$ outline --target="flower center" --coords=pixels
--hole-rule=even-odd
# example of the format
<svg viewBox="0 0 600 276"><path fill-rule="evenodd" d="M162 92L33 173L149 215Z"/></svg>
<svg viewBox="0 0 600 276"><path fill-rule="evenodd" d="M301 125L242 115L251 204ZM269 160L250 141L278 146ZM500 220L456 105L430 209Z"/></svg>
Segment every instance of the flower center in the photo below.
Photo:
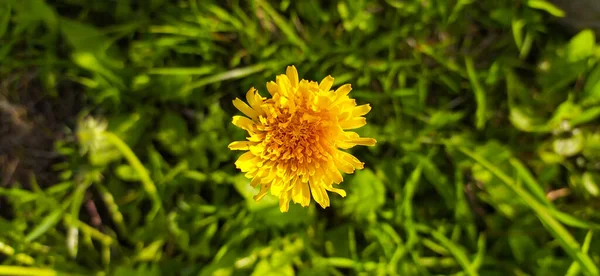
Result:
<svg viewBox="0 0 600 276"><path fill-rule="evenodd" d="M268 118L269 124L269 130L265 141L266 149L266 158L272 160L288 161L295 163L313 163L323 156L322 152L323 148L322 141L325 136L325 127L319 116L315 116L314 112L305 112L308 110L296 110L292 113L287 108L278 112L277 117L272 117Z"/></svg>

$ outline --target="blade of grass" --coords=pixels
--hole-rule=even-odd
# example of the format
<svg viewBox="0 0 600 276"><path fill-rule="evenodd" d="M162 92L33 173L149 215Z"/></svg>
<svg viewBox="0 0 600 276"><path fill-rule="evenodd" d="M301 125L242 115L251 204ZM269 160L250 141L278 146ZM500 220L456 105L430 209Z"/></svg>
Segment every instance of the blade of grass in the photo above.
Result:
<svg viewBox="0 0 600 276"><path fill-rule="evenodd" d="M39 268L26 267L16 266L7 266L3 265L1 266L0 267L0 275L5 275L20 276L24 275L39 276L53 276L58 274L57 272L51 269Z"/></svg>
<svg viewBox="0 0 600 276"><path fill-rule="evenodd" d="M351 256L354 261L358 260L357 246L356 241L356 236L355 231L353 227L349 227L348 230L348 241L349 239L348 245L350 253Z"/></svg>
<svg viewBox="0 0 600 276"><path fill-rule="evenodd" d="M478 251L472 263L471 264L472 269L476 271L480 270L479 269L483 264L485 259L486 247L486 238L485 234L481 234L478 239L477 244Z"/></svg>
<svg viewBox="0 0 600 276"><path fill-rule="evenodd" d="M150 198L153 204L152 208L148 214L148 219L151 220L162 210L162 202L155 185L148 173L146 169L129 146L122 141L119 137L114 134L109 132L105 132L104 134L108 142L115 146L123 155L136 172L140 178L143 187L146 192Z"/></svg>
<svg viewBox="0 0 600 276"><path fill-rule="evenodd" d="M30 242L36 239L41 236L48 231L48 230L56 225L60 219L64 211L63 209L55 209L40 222L25 238L25 242Z"/></svg>
<svg viewBox="0 0 600 276"><path fill-rule="evenodd" d="M455 219L460 223L467 233L468 236L471 241L475 241L477 237L477 226L476 228L474 217L468 202L465 196L465 182L463 174L461 169L457 168L455 171L454 177L456 197L455 215Z"/></svg>
<svg viewBox="0 0 600 276"><path fill-rule="evenodd" d="M461 248L453 242L447 238L441 233L437 231L432 231L431 234L433 238L434 238L451 253L467 275L475 276L479 275L477 271L474 266L470 263L467 255L462 248Z"/></svg>
<svg viewBox="0 0 600 276"><path fill-rule="evenodd" d="M95 183L95 186L98 190L101 195L103 202L106 204L108 211L120 234L127 237L127 228L125 225L123 216L117 204L114 199L114 197L104 186L99 183Z"/></svg>
<svg viewBox="0 0 600 276"><path fill-rule="evenodd" d="M596 230L600 229L600 225L596 223L594 223L577 218L567 213L562 212L553 208L548 210L550 211L549 212L558 220L567 225L578 228L585 229L592 229Z"/></svg>
<svg viewBox="0 0 600 276"><path fill-rule="evenodd" d="M523 28L525 25L525 21L521 19L517 20L513 20L511 25L512 27L512 31L514 40L516 45L519 50L522 48L523 44Z"/></svg>
<svg viewBox="0 0 600 276"><path fill-rule="evenodd" d="M537 198L539 202L545 205L550 206L553 204L547 199L546 195L541 186L534 178L525 166L517 159L511 158L508 162L516 169L518 176L525 182L523 182L532 194Z"/></svg>
<svg viewBox="0 0 600 276"><path fill-rule="evenodd" d="M216 66L212 65L205 66L189 68L182 67L160 68L153 68L148 70L148 74L157 75L205 75L210 73L216 70Z"/></svg>
<svg viewBox="0 0 600 276"><path fill-rule="evenodd" d="M256 0L256 3L261 6L268 15L268 16L272 18L275 24L281 31L285 34L289 41L298 46L303 50L305 50L308 48L303 40L299 37L297 35L294 30L286 21L282 16L278 14L274 8L266 1L262 0Z"/></svg>
<svg viewBox="0 0 600 276"><path fill-rule="evenodd" d="M78 184L76 189L73 195L73 202L70 209L71 217L75 218L79 218L79 213L87 189L91 183L89 181L85 181ZM72 258L76 258L78 251L78 246L79 234L78 228L74 225L70 225L68 232L67 241L67 248L69 253Z"/></svg>
<svg viewBox="0 0 600 276"><path fill-rule="evenodd" d="M551 3L547 1L543 0L530 0L526 2L528 6L535 9L543 10L556 17L563 17L566 15L565 12Z"/></svg>
<svg viewBox="0 0 600 276"><path fill-rule="evenodd" d="M411 174L409 178L406 183L404 190L404 198L402 202L403 215L404 215L402 223L407 232L407 250L411 250L413 246L417 243L418 237L417 232L413 224L413 204L412 200L417 187L420 182L422 171L422 166L420 163Z"/></svg>
<svg viewBox="0 0 600 276"><path fill-rule="evenodd" d="M478 163L489 171L503 182L521 198L536 214L546 228L559 242L568 255L575 259L587 274L592 275L600 275L600 272L590 257L583 253L580 249L579 244L567 230L552 216L547 207L538 202L534 197L520 187L515 184L514 180L488 161L474 152L464 147L458 147L459 152L460 151Z"/></svg>
<svg viewBox="0 0 600 276"><path fill-rule="evenodd" d="M476 114L476 127L480 130L484 128L486 120L485 116L487 108L486 105L486 93L482 88L479 82L476 71L475 71L472 58L467 56L465 59L465 63L468 76L471 85L474 93L477 105Z"/></svg>
<svg viewBox="0 0 600 276"><path fill-rule="evenodd" d="M220 73L203 78L193 82L185 86L180 93L183 96L187 95L191 90L205 86L214 83L227 80L233 79L237 79L245 77L258 72L262 71L270 65L270 63L261 63L247 67L234 69L229 71Z"/></svg>
<svg viewBox="0 0 600 276"><path fill-rule="evenodd" d="M511 158L509 162L517 171L518 176L525 182L523 182L533 195L537 198L539 202L545 205L549 208L548 211L558 220L567 225L574 227L585 229L600 229L600 225L577 218L569 214L558 211L547 198L541 186L525 166L517 159Z"/></svg>
<svg viewBox="0 0 600 276"><path fill-rule="evenodd" d="M34 228L25 238L25 241L31 242L41 236L57 224L60 219L63 215L63 214L71 203L73 199L72 195L59 206L59 203L52 200L48 202L53 206L54 211L49 214L38 224ZM44 195L43 191L41 194Z"/></svg>
<svg viewBox="0 0 600 276"><path fill-rule="evenodd" d="M587 123L596 119L600 116L600 107L592 107L588 109L587 109L581 114L579 115L575 118L570 121L571 126L573 127L581 125Z"/></svg>
<svg viewBox="0 0 600 276"><path fill-rule="evenodd" d="M527 56L532 48L533 43L534 39L534 33L530 31L528 31L525 36L525 39L521 48L520 49L520 58L523 59Z"/></svg>
<svg viewBox="0 0 600 276"><path fill-rule="evenodd" d="M450 257L443 257L439 258L435 257L422 257L418 259L419 264L424 267L429 268L451 268L456 267L459 265L458 264L454 258Z"/></svg>
<svg viewBox="0 0 600 276"><path fill-rule="evenodd" d="M582 247L582 251L585 255L589 250L593 235L593 231L590 230L586 235ZM567 271L566 276L571 276L580 275L581 268L577 262L573 262L572 264Z"/></svg>
<svg viewBox="0 0 600 276"><path fill-rule="evenodd" d="M84 223L77 219L73 219L70 215L66 214L64 218L66 224L73 225L80 229L83 232L91 237L96 239L101 242L105 245L109 245L113 243L113 238Z"/></svg>

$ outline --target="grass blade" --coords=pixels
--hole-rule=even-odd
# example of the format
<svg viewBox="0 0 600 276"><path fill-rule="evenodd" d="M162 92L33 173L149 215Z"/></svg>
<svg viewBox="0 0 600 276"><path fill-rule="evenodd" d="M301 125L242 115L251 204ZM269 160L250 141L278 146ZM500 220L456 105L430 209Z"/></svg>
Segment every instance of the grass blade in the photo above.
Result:
<svg viewBox="0 0 600 276"><path fill-rule="evenodd" d="M509 162L516 170L518 175L523 181L523 182L529 190L538 200L542 204L550 206L551 202L547 198L541 186L535 179L525 166L517 159L511 158Z"/></svg>
<svg viewBox="0 0 600 276"><path fill-rule="evenodd" d="M583 253L587 253L589 249L592 239L593 235L593 231L588 231L584 240L584 242L582 246L582 251ZM580 271L581 269L578 263L574 262L568 269L566 274L567 276L571 276L580 275Z"/></svg>
<svg viewBox="0 0 600 276"><path fill-rule="evenodd" d="M205 75L210 73L216 70L216 66L212 65L208 65L210 66L205 66L189 68L183 67L161 68L153 68L148 71L148 74L157 75Z"/></svg>
<svg viewBox="0 0 600 276"><path fill-rule="evenodd" d="M420 182L422 171L422 166L420 163L411 174L409 179L408 179L404 188L404 198L402 202L403 215L404 215L402 222L408 234L406 249L409 250L417 243L418 237L417 232L414 226L413 215L413 197Z"/></svg>
<svg viewBox="0 0 600 276"><path fill-rule="evenodd" d="M308 48L303 40L299 37L297 35L294 30L285 20L282 16L278 14L274 8L266 1L262 0L255 1L259 4L272 19L279 29L287 36L288 40L294 44L298 46L303 50L305 50Z"/></svg>
<svg viewBox="0 0 600 276"><path fill-rule="evenodd" d="M104 134L107 140L120 151L136 172L140 178L144 189L151 199L153 204L152 209L148 214L148 218L151 220L155 217L158 212L162 210L162 202L158 193L156 187L154 183L150 177L146 169L129 146L118 137L114 134L109 132L105 132Z"/></svg>
<svg viewBox="0 0 600 276"><path fill-rule="evenodd" d="M255 65L247 67L235 69L228 71L220 73L200 79L189 84L183 88L180 94L185 95L194 89L198 88L214 83L232 79L239 79L264 70L268 65L268 63L260 63Z"/></svg>
<svg viewBox="0 0 600 276"><path fill-rule="evenodd" d="M497 177L503 182L521 198L536 214L542 223L559 242L568 255L575 259L587 274L592 275L600 275L598 268L587 254L584 254L580 249L579 243L572 236L552 215L548 207L540 203L531 195L520 187L515 184L514 180L488 161L474 152L464 147L460 147L457 149L478 163Z"/></svg>
<svg viewBox="0 0 600 276"><path fill-rule="evenodd" d="M62 215L64 210L62 209L56 209L53 211L48 215L25 237L25 241L30 242L36 239L41 236L57 224L60 219Z"/></svg>
<svg viewBox="0 0 600 276"><path fill-rule="evenodd" d="M486 119L485 117L487 108L486 105L486 94L479 82L476 72L474 68L473 62L471 57L466 57L465 60L466 68L469 80L471 84L474 93L477 104L476 115L476 127L480 130L484 128Z"/></svg>
<svg viewBox="0 0 600 276"><path fill-rule="evenodd" d="M55 271L50 269L15 266L6 266L2 265L1 267L0 265L0 275L5 275L20 276L24 275L31 276L52 276L57 275L59 274Z"/></svg>
<svg viewBox="0 0 600 276"><path fill-rule="evenodd" d="M547 206L548 206L548 210L556 219L565 224L574 227L585 229L600 229L600 225L583 220L566 213L557 210L547 198L541 186L534 177L522 163L518 159L512 158L509 161L512 166L517 170L517 173L520 178L533 195L536 197L539 202Z"/></svg>
<svg viewBox="0 0 600 276"><path fill-rule="evenodd" d="M466 274L472 276L476 276L480 274L475 270L473 265L469 262L469 258L463 249L447 238L442 234L436 231L434 231L430 234L443 246L453 255L458 263L463 269Z"/></svg>

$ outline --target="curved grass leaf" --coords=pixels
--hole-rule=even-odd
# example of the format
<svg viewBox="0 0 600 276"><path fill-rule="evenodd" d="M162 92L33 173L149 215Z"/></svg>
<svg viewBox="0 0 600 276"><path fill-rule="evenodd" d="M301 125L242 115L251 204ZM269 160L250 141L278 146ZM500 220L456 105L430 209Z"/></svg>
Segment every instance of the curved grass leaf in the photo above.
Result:
<svg viewBox="0 0 600 276"><path fill-rule="evenodd" d="M600 271L596 265L589 256L581 251L579 244L564 226L553 217L549 207L542 204L526 191L516 185L514 180L507 175L498 168L474 152L464 147L459 147L458 150L474 160L501 180L521 198L536 214L543 224L556 239L560 242L561 246L567 254L577 261L585 273L591 275L600 275Z"/></svg>

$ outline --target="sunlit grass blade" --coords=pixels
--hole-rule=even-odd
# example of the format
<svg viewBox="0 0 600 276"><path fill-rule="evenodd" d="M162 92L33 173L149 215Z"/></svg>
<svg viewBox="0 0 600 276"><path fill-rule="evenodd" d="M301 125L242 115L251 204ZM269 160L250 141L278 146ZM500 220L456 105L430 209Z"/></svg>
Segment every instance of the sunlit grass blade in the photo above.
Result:
<svg viewBox="0 0 600 276"><path fill-rule="evenodd" d="M0 268L0 275L23 276L54 276L59 274L55 270L43 268L24 267L18 266L8 266L2 265Z"/></svg>
<svg viewBox="0 0 600 276"><path fill-rule="evenodd" d="M587 254L589 250L591 243L593 235L593 231L590 230L586 235L582 247L582 253ZM580 275L581 271L581 269L578 263L577 262L573 262L567 271L566 276L571 276Z"/></svg>
<svg viewBox="0 0 600 276"><path fill-rule="evenodd" d="M191 83L184 87L180 93L185 94L194 89L198 88L214 83L226 80L242 78L259 72L263 70L268 67L268 63L260 63L249 67L239 68L217 74L202 78Z"/></svg>
<svg viewBox="0 0 600 276"><path fill-rule="evenodd" d="M63 213L63 210L59 209L57 209L53 211L40 222L26 237L25 240L29 242L34 240L39 237L45 233L51 228L52 228L57 224L61 217Z"/></svg>
<svg viewBox="0 0 600 276"><path fill-rule="evenodd" d="M548 199L545 194L541 186L538 182L525 166L517 159L511 158L509 161L512 166L516 169L518 175L525 185L537 200L548 207L547 211L553 215L556 219L565 224L570 226L575 227L586 229L600 229L600 225L595 223L590 222L577 218L570 214L562 212L556 209Z"/></svg>
<svg viewBox="0 0 600 276"><path fill-rule="evenodd" d="M107 140L119 150L134 169L138 175L141 180L144 189L152 201L153 206L148 215L149 220L151 220L155 217L158 212L162 210L162 202L155 185L149 175L147 170L137 157L130 147L117 136L114 134L109 132L105 132L104 134Z"/></svg>
<svg viewBox="0 0 600 276"><path fill-rule="evenodd" d="M63 202L62 205L58 205L58 203L53 201L54 200L50 201L52 205L56 205L52 212L45 217L40 223L35 226L33 230L25 237L25 241L30 242L36 239L41 236L55 226L60 220L64 214L64 213L73 200L73 197L70 198Z"/></svg>
<svg viewBox="0 0 600 276"><path fill-rule="evenodd" d="M105 245L109 245L113 243L114 242L113 238L88 225L84 223L77 219L74 219L68 214L64 216L64 219L66 223L66 224L73 225L78 228L84 233L89 236L96 239Z"/></svg>
<svg viewBox="0 0 600 276"><path fill-rule="evenodd" d="M487 240L485 234L481 234L478 239L477 244L477 248L478 250L476 255L472 263L471 264L473 270L478 271L485 261L486 251Z"/></svg>
<svg viewBox="0 0 600 276"><path fill-rule="evenodd" d="M573 237L552 215L548 207L540 203L531 195L520 187L515 184L515 181L491 163L471 150L463 147L457 149L466 155L488 170L502 181L522 199L536 214L542 223L551 234L555 238L559 241L562 247L566 252L570 256L577 261L585 272L590 275L600 275L598 268L587 254L582 253L578 242Z"/></svg>

